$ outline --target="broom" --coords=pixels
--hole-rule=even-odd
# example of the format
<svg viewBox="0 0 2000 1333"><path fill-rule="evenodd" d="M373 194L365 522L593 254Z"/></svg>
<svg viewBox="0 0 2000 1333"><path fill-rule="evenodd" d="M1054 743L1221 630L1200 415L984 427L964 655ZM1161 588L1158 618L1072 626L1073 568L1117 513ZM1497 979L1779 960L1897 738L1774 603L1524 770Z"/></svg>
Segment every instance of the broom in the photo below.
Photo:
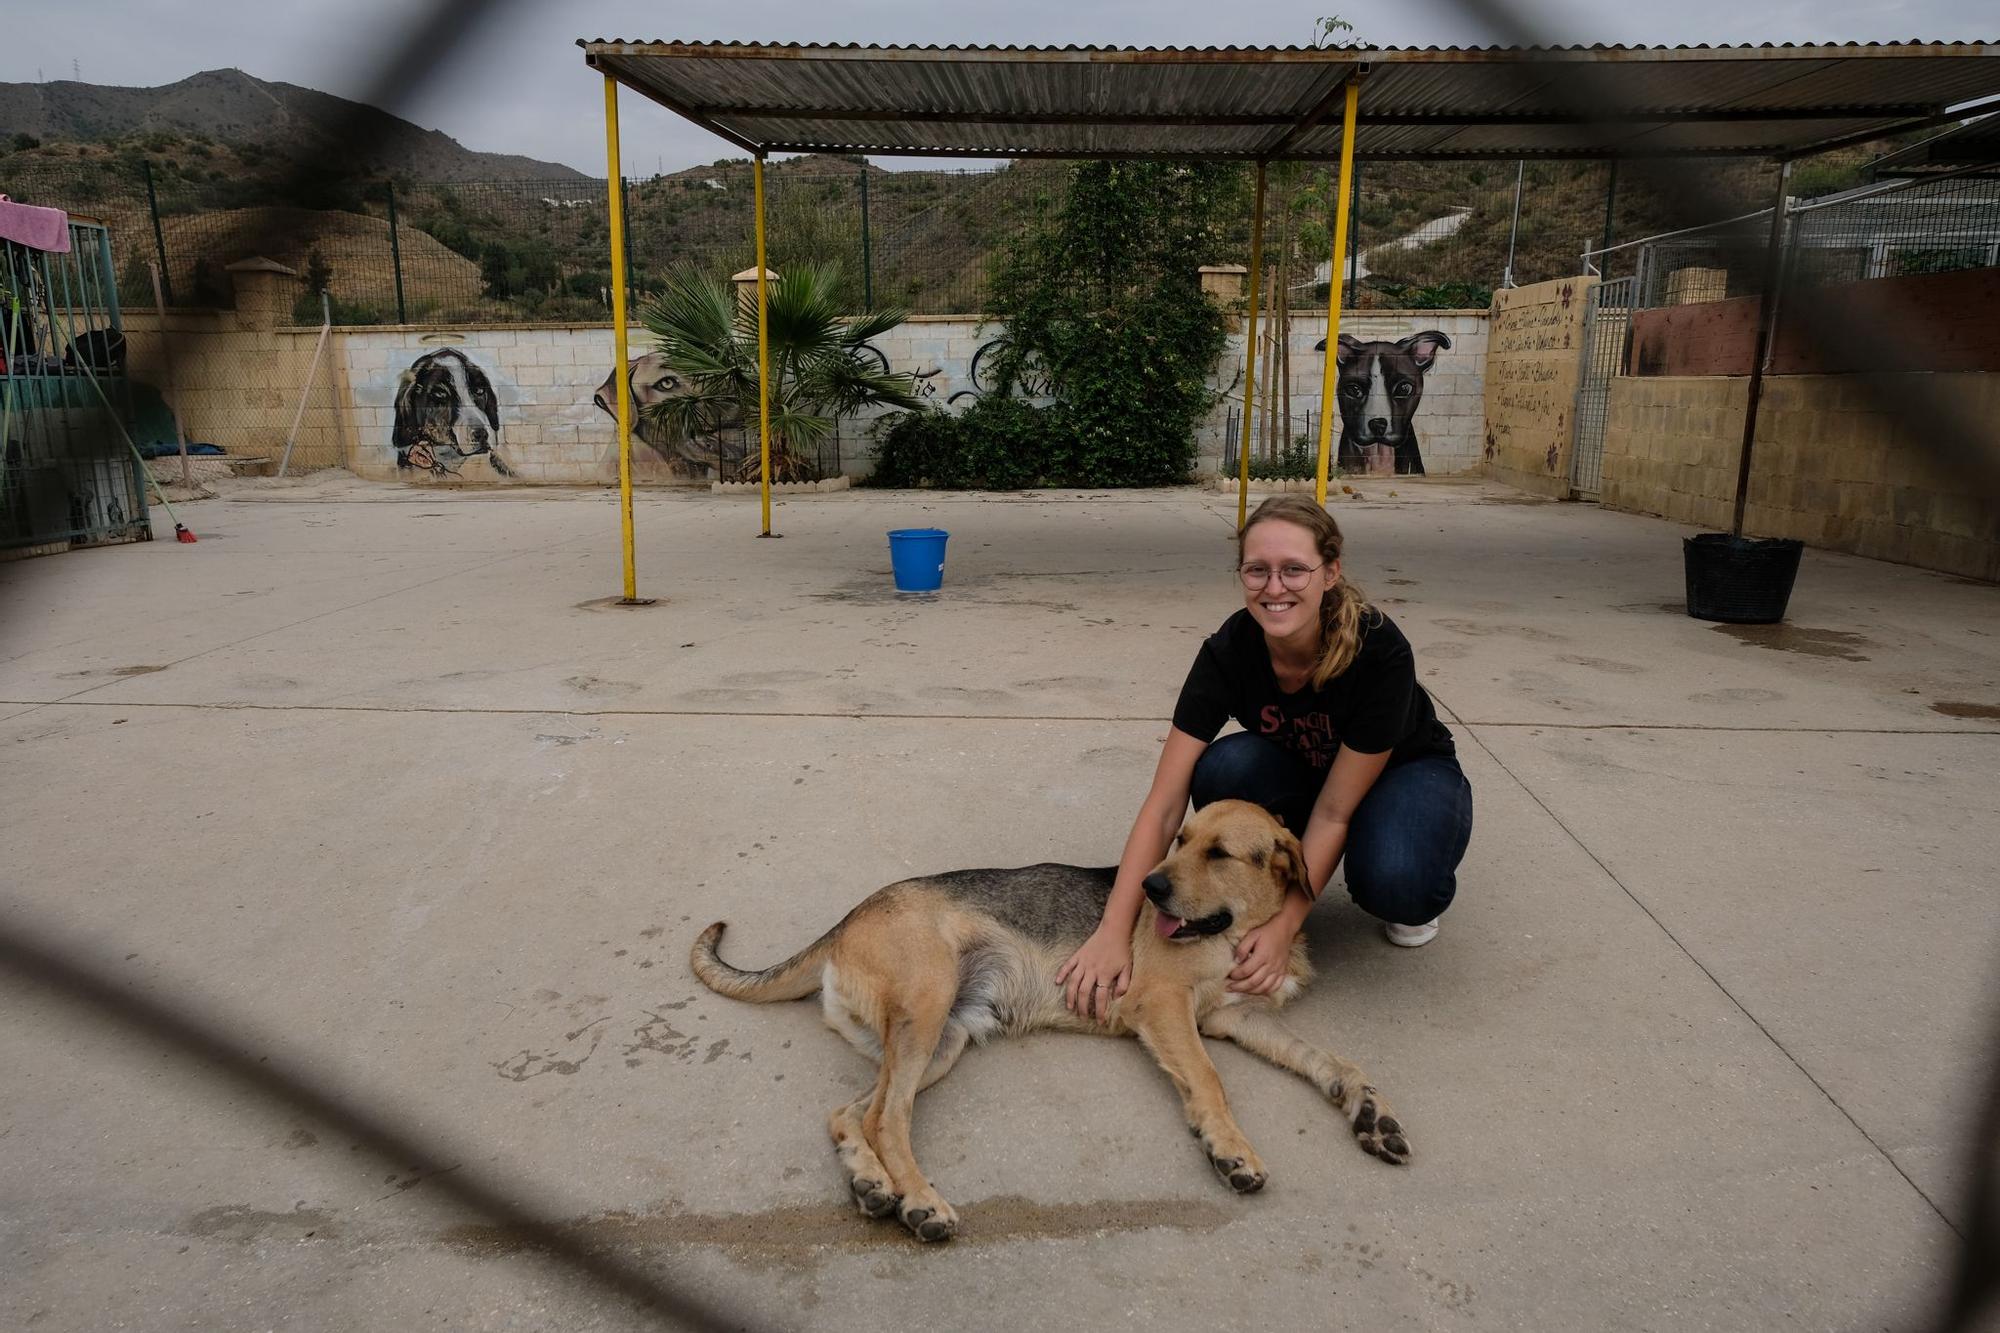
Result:
<svg viewBox="0 0 2000 1333"><path fill-rule="evenodd" d="M104 406L118 432L139 465L142 474L151 480L163 508L174 525L175 537L178 542L192 544L198 542L195 534L180 522L165 494L163 486L146 466L144 457L126 430L117 410L111 403L84 355L78 354L76 361Z"/></svg>

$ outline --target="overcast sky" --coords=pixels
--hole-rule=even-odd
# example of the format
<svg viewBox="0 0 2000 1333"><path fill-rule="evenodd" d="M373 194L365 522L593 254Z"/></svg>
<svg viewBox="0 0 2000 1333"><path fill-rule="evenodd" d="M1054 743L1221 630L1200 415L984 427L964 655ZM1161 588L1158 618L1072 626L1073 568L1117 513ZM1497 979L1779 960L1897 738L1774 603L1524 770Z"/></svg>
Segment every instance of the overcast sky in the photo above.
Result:
<svg viewBox="0 0 2000 1333"><path fill-rule="evenodd" d="M493 6L492 17L436 56L436 75L379 104L425 127L440 129L472 148L560 161L598 176L604 172L601 81L584 68L575 38L1137 45L1299 44L1309 40L1315 16L1338 11L1356 25L1358 39L1380 45L1466 44L1495 41L1452 0L1236 0L1000 0L978 5L921 0L737 0L733 3L564 3L518 0ZM202 69L235 66L259 77L355 97L367 91L370 67L414 7L410 0L96 0L57 12L38 0L0 0L0 82L74 77L97 83L146 86L170 83ZM2000 39L1995 0L1681 0L1668 4L1609 3L1605 0L1510 0L1552 42L1694 43ZM621 103L626 173L676 169L735 153L730 145L627 93Z"/></svg>

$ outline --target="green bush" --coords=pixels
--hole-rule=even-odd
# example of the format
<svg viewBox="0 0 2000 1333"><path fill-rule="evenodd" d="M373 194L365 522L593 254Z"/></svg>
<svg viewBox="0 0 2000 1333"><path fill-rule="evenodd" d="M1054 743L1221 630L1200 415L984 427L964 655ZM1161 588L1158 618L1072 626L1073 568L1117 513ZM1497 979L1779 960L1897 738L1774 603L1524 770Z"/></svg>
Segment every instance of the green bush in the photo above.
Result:
<svg viewBox="0 0 2000 1333"><path fill-rule="evenodd" d="M1195 458L1194 430L1215 401L1208 377L1227 339L1223 314L1199 289L1197 268L1215 255L1222 240L1218 220L1238 213L1244 173L1233 165L1201 163L1092 162L1072 167L1065 201L1010 244L994 273L992 310L1008 331L997 380L1003 386L1044 379L1059 407L1037 417L1045 427L1026 440L1044 451L1033 470L1055 484L1150 486L1185 483Z"/></svg>
<svg viewBox="0 0 2000 1333"><path fill-rule="evenodd" d="M1301 435L1283 447L1276 459L1260 458L1253 453L1250 462L1249 473L1252 480L1301 480L1317 477L1317 440Z"/></svg>
<svg viewBox="0 0 2000 1333"><path fill-rule="evenodd" d="M1018 489L1067 481L1069 451L1064 442L1068 432L1061 408L1037 408L1017 398L991 397L979 399L961 415L929 407L884 418L878 429L878 449L870 484L891 487L934 487L950 489Z"/></svg>

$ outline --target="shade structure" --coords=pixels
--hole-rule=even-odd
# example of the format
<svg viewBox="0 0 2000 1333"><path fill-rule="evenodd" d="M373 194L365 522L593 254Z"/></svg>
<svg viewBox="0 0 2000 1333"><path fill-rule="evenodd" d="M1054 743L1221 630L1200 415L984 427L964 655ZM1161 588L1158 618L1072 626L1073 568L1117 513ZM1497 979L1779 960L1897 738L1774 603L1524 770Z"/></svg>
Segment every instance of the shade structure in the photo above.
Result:
<svg viewBox="0 0 2000 1333"><path fill-rule="evenodd" d="M1917 124L2000 94L2000 43L1925 43L1655 47L1187 48L818 45L580 40L588 64L750 152L832 152L883 155L1100 158L1329 159L1339 153L1341 88L1353 77L1366 79L1354 149L1358 159L1631 158L1670 156L1797 156Z"/></svg>

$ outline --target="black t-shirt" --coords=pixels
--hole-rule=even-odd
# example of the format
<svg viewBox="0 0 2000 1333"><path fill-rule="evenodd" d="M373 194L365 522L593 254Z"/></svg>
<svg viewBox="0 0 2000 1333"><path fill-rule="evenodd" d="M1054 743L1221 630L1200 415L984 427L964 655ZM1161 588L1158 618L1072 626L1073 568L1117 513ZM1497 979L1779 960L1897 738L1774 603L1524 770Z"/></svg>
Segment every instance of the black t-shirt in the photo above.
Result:
<svg viewBox="0 0 2000 1333"><path fill-rule="evenodd" d="M1450 732L1437 718L1431 699L1416 679L1412 649L1402 632L1383 612L1373 609L1363 616L1361 645L1349 668L1319 689L1308 683L1297 692L1284 692L1275 675L1262 629L1246 608L1235 613L1199 650L1175 708L1173 726L1199 740L1209 743L1231 716L1251 732L1273 739L1323 772L1329 768L1340 745L1368 755L1391 751L1391 766L1426 755L1456 753Z"/></svg>

